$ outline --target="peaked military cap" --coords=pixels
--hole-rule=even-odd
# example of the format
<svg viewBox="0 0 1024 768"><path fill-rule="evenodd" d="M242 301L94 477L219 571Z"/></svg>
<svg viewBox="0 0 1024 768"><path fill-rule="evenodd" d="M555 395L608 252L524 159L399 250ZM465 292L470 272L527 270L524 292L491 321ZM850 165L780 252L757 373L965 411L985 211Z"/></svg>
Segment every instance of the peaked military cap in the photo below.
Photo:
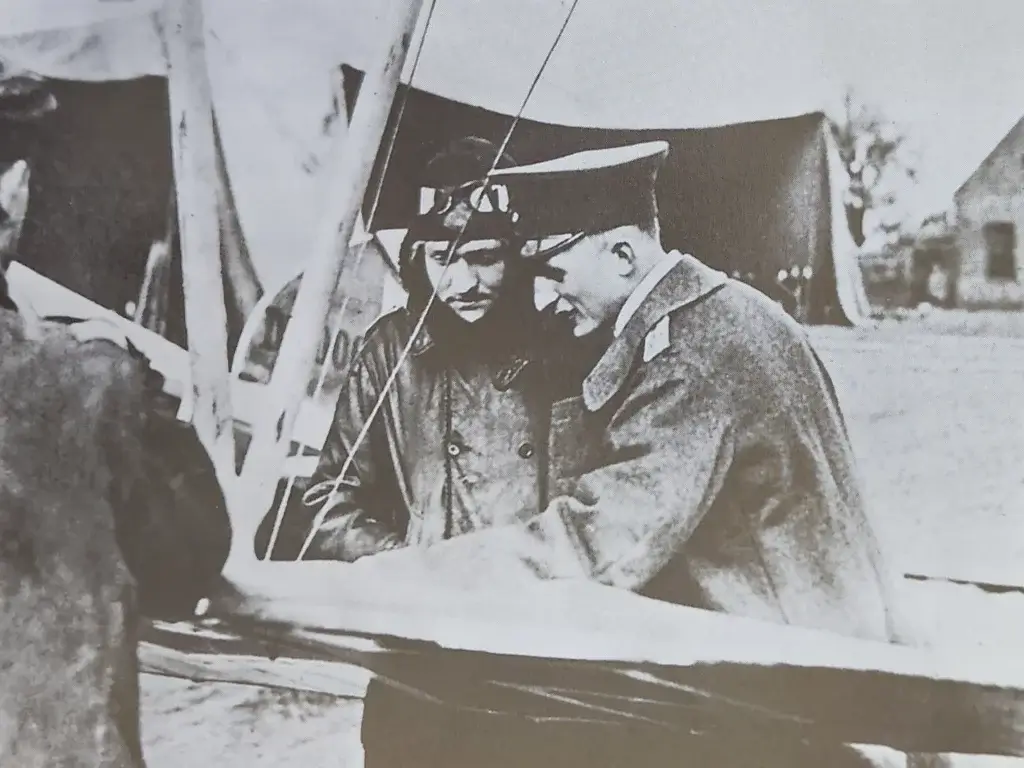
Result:
<svg viewBox="0 0 1024 768"><path fill-rule="evenodd" d="M498 190L509 203L520 239L532 244L523 253L529 256L550 257L586 236L631 224L644 225L657 220L656 182L658 173L669 151L667 141L652 142L579 152L544 162L499 169L490 175L490 188Z"/></svg>

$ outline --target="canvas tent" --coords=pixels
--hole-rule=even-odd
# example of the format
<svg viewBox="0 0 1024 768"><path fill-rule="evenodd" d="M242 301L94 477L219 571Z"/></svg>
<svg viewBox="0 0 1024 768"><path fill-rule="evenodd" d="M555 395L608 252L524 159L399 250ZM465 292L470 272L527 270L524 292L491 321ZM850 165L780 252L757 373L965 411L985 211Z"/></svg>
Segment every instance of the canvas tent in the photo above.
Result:
<svg viewBox="0 0 1024 768"><path fill-rule="evenodd" d="M778 269L813 267L808 320L860 323L867 306L837 194L844 180L822 125L831 82L822 70L815 16L797 1L739 12L728 3L664 1L645 4L643 12L605 0L580 1L512 136L512 152L523 161L578 148L656 135L674 144L660 191L669 246L686 248L724 270L752 276L760 288L773 292ZM59 80L65 105L45 146L34 145L39 164L54 170L31 204L23 257L57 276L55 251L67 251L46 218L70 208L95 243L109 241L107 269L69 286L104 305L120 310L137 280L149 240L162 235L171 180L165 110L164 61L153 3L125 2L119 18L110 18L109 3L93 25L81 9L74 28L38 29L57 22L13 18L0 41L0 55L9 63ZM249 3L243 15L230 0L206 0L207 60L232 189L256 272L266 289L273 292L296 274L321 211L323 161L344 131L338 104L339 65L350 65L344 86L351 105L361 69L374 54L372 32L385 12L373 4L312 0ZM418 36L429 23L419 62L405 68L413 88L402 117L375 229L400 226L411 172L442 140L471 132L501 138L522 103L570 3L439 0L432 14L422 14ZM122 169L89 169L104 181L88 186L75 179L72 165L85 156ZM108 113L83 128L76 102L106 100ZM88 153L78 141L121 146L120 154ZM138 195L123 194L129 175L138 177ZM594 47L613 28L617 44ZM115 257L121 246L137 256Z"/></svg>
<svg viewBox="0 0 1024 768"><path fill-rule="evenodd" d="M834 234L827 125L823 113L813 112L804 115L711 128L653 129L613 129L563 126L531 120L519 121L507 149L519 162L532 162L581 150L659 139L668 141L672 150L659 176L659 202L664 246L692 253L716 268L740 276L780 300L788 298L776 279L779 272L810 267L818 277L811 285L803 317L813 322L850 321L851 310L842 306L833 260L849 258L849 251L842 250L843 220ZM398 228L415 212L418 201L416 175L434 153L456 137L468 134L487 137L499 144L508 128L510 117L416 90L406 99L402 122L416 130L398 131L373 224L383 229ZM361 73L348 71L345 80L354 99ZM379 155L375 182L380 176L384 154ZM851 311L856 319L861 311L859 307Z"/></svg>

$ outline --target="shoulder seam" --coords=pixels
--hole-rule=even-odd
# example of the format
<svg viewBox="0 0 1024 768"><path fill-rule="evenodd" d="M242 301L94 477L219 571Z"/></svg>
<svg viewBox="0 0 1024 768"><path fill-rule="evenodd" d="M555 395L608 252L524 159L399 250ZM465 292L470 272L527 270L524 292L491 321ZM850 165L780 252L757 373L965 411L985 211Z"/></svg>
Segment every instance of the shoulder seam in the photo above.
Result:
<svg viewBox="0 0 1024 768"><path fill-rule="evenodd" d="M367 325L361 334L361 336L364 341L369 338L374 331L381 325L389 319L396 315L406 313L405 307L399 306L382 312Z"/></svg>
<svg viewBox="0 0 1024 768"><path fill-rule="evenodd" d="M352 370L359 366L366 366L366 356L371 353L373 343L379 339L386 338L383 329L389 322L397 324L403 320L406 313L406 308L399 306L390 309L380 314L368 325L359 338L353 351L350 364Z"/></svg>

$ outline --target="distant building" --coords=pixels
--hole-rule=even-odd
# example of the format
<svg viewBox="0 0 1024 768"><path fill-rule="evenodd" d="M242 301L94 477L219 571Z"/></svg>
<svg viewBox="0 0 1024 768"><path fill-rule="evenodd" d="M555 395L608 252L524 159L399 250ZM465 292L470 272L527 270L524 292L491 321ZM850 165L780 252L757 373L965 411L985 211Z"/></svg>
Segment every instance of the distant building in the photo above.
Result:
<svg viewBox="0 0 1024 768"><path fill-rule="evenodd" d="M954 196L957 217L958 277L957 283L958 303L962 306L985 306L1024 307L1024 266L1018 246L1024 226L1024 118L1007 134L956 192Z"/></svg>

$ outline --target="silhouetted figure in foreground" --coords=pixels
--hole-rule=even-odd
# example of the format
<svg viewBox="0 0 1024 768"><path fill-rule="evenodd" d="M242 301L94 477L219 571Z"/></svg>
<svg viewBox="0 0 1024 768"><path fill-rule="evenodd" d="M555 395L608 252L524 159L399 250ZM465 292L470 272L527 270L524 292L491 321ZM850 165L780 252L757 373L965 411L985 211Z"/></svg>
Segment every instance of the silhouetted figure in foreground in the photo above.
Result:
<svg viewBox="0 0 1024 768"><path fill-rule="evenodd" d="M223 500L209 459L189 426L177 424L157 386L162 382L139 354L102 340L82 342L56 323L30 324L15 312L0 310L0 589L0 764L31 768L56 765L137 768L144 765L139 734L137 635L141 612L171 617L188 614L219 572L227 555L230 536Z"/></svg>

